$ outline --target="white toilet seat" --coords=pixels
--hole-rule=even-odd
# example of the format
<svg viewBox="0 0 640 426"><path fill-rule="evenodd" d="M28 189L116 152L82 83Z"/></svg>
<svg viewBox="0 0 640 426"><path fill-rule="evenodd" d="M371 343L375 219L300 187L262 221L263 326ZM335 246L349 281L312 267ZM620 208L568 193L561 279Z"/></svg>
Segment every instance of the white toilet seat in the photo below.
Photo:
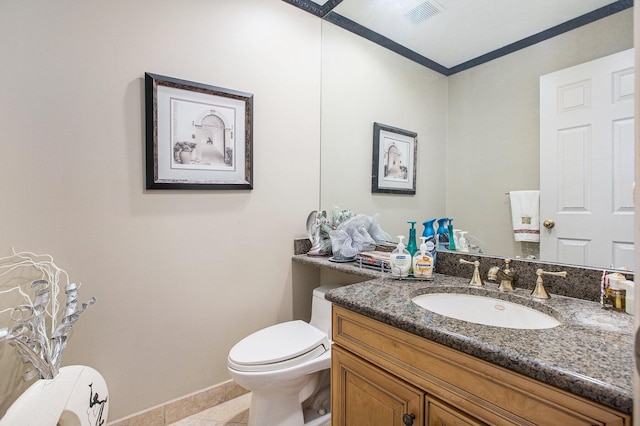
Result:
<svg viewBox="0 0 640 426"><path fill-rule="evenodd" d="M246 337L235 345L229 353L228 360L229 367L238 371L257 372L275 371L296 366L315 358L329 350L330 344L328 337L324 332L305 322L297 320L277 324L258 331Z"/></svg>

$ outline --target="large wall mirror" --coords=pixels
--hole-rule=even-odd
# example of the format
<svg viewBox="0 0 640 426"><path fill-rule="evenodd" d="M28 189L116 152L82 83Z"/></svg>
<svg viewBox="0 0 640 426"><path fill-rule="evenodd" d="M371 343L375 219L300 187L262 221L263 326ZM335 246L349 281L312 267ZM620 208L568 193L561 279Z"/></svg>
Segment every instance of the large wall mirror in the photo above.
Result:
<svg viewBox="0 0 640 426"><path fill-rule="evenodd" d="M508 192L515 190L540 189L540 164L546 160L540 156L540 76L633 48L633 11L629 8L554 37L451 75L445 75L412 61L329 22L322 22L322 124L321 147L321 208L329 211L335 207L348 208L357 213L378 214L381 225L395 241L397 235L408 235L409 221L415 221L418 235L422 233L424 220L451 216L454 220L454 227L468 231L479 243L484 254L509 257L524 257L538 251L528 243L514 241ZM374 121L418 133L416 195L379 194L371 192L372 142ZM588 259L583 266L604 267L597 259ZM550 263L559 259L541 259Z"/></svg>

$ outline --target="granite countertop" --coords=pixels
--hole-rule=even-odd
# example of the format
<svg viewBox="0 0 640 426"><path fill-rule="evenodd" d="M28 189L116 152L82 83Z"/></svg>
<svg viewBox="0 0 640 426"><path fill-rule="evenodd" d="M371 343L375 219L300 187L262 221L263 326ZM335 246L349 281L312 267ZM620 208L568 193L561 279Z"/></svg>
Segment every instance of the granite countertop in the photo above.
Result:
<svg viewBox="0 0 640 426"><path fill-rule="evenodd" d="M584 397L628 414L632 413L633 399L633 316L603 308L595 302L555 295L547 300L531 299L530 290L518 289L509 293L498 292L498 285L488 282L481 288L468 286L468 279L435 274L433 281L398 280L378 271L360 268L354 263L347 264L333 263L324 258L295 255L293 261L361 276L367 281L334 289L327 293L326 298L335 304L406 331ZM482 325L454 319L437 314L420 307L411 301L414 296L431 292L452 292L485 295L526 305L542 311L559 319L562 324L554 328L537 330L512 329Z"/></svg>

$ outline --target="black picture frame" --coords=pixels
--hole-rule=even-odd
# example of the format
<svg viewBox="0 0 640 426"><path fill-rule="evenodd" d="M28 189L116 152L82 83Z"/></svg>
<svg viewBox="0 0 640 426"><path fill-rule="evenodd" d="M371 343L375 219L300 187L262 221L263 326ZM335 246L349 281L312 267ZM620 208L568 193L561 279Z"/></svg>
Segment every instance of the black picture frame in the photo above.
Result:
<svg viewBox="0 0 640 426"><path fill-rule="evenodd" d="M382 193L416 195L417 150L417 133L380 123L374 122L373 135L372 187L372 193Z"/></svg>
<svg viewBox="0 0 640 426"><path fill-rule="evenodd" d="M253 189L253 94L150 73L145 73L146 151L146 189L206 190Z"/></svg>

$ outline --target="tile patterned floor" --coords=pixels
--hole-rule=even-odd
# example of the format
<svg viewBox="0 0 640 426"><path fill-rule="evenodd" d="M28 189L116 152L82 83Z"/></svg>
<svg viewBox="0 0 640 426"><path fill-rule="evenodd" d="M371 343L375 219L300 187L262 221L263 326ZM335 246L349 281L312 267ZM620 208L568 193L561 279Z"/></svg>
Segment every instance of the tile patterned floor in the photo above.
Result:
<svg viewBox="0 0 640 426"><path fill-rule="evenodd" d="M248 421L251 394L249 393L228 401L209 409L193 415L177 422L171 424L170 426L246 426Z"/></svg>
<svg viewBox="0 0 640 426"><path fill-rule="evenodd" d="M241 396L201 412L167 426L246 426L248 422L251 393L248 393ZM323 426L330 426L330 421Z"/></svg>

